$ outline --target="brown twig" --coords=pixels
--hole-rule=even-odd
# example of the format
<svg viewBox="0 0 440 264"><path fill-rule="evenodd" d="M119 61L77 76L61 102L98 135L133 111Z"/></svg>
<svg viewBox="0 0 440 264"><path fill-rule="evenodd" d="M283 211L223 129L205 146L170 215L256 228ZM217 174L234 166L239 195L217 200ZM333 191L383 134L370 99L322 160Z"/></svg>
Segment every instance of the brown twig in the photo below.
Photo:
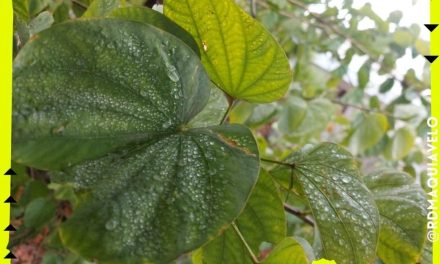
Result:
<svg viewBox="0 0 440 264"><path fill-rule="evenodd" d="M312 219L310 219L306 213L302 212L298 209L288 204L284 203L284 210L289 213L296 216L302 220L306 223L312 226L315 226L315 224Z"/></svg>

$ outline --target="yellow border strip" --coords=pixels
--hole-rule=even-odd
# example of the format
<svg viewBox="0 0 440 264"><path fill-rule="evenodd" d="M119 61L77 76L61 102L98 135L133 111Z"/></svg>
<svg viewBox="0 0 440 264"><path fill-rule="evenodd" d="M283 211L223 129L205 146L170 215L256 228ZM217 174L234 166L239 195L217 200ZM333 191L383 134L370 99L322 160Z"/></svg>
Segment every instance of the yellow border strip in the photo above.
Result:
<svg viewBox="0 0 440 264"><path fill-rule="evenodd" d="M431 66L431 115L438 120L440 120L440 59L437 59ZM440 55L440 28L438 28L431 33L430 46L430 51L431 55ZM436 1L430 1L430 23L435 24L440 23L440 1L434 0ZM433 242L433 263L440 263L440 243L439 239L435 239ZM437 220L434 230L434 238L440 238L440 229L438 225L440 221ZM439 198L437 195L437 200L435 203L435 209L436 215L440 215L439 205L440 207ZM436 150L432 153L438 157L440 144L439 144L438 139L435 143ZM440 188L438 184L433 192L440 193ZM440 181L438 172L435 176L438 181ZM437 169L440 169L439 163L437 163ZM436 129L438 132L438 127Z"/></svg>
<svg viewBox="0 0 440 264"><path fill-rule="evenodd" d="M2 175L11 167L11 135L12 79L12 54L13 16L12 1L8 0L0 0L0 40L0 121L1 124L0 131L0 214L0 263L11 263L11 261L3 258L10 252L6 249L9 239L9 232L3 230L9 225L10 219L10 205L3 202L8 198L10 191L10 177Z"/></svg>

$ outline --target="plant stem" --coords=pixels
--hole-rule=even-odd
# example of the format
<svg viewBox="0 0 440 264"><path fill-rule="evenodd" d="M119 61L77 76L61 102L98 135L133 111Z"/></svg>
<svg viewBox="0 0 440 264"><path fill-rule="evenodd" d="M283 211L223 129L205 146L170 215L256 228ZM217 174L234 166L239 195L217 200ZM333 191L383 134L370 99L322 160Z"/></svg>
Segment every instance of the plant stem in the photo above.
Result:
<svg viewBox="0 0 440 264"><path fill-rule="evenodd" d="M331 102L347 107L355 108L361 110L365 112L370 112L382 114L388 117L398 120L402 118L399 118L389 113L380 111L373 109L368 108L361 106L351 104L343 102L338 100L332 99Z"/></svg>
<svg viewBox="0 0 440 264"><path fill-rule="evenodd" d="M256 13L256 2L253 0L249 0L250 10L251 16L254 18L256 18L257 14Z"/></svg>
<svg viewBox="0 0 440 264"><path fill-rule="evenodd" d="M230 100L229 105L226 112L225 113L222 119L220 124L224 124L224 123L229 115L229 114L234 106L237 100L235 99L231 99L231 102Z"/></svg>
<svg viewBox="0 0 440 264"><path fill-rule="evenodd" d="M265 162L272 163L285 166L292 168L294 168L297 166L293 163L289 163L278 161L262 158L260 158L260 160Z"/></svg>
<svg viewBox="0 0 440 264"><path fill-rule="evenodd" d="M284 210L289 213L296 216L302 220L306 223L312 226L315 226L314 222L303 212L302 212L298 209L288 204L284 203Z"/></svg>
<svg viewBox="0 0 440 264"><path fill-rule="evenodd" d="M232 226L234 230L237 234L242 242L246 248L251 258L253 263L255 264L259 264L260 263L258 259L255 255L250 247L241 233L238 227L235 222L232 222Z"/></svg>

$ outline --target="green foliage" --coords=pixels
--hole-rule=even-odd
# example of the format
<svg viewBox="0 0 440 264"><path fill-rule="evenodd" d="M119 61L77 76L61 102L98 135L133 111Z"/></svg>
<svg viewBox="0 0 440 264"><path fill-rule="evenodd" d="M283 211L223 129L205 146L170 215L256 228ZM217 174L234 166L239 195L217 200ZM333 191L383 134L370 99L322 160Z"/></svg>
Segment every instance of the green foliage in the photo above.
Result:
<svg viewBox="0 0 440 264"><path fill-rule="evenodd" d="M420 257L424 245L426 234L426 217L428 204L423 190L418 185L414 184L414 180L410 175L400 172L389 170L375 172L368 175L364 179L366 184L373 194L380 213L381 226L377 254L384 263L416 263Z"/></svg>
<svg viewBox="0 0 440 264"><path fill-rule="evenodd" d="M286 92L291 80L291 74L286 55L273 38L260 24L255 21L231 0L213 2L208 0L197 1L193 0L186 1L172 0L166 0L164 14L191 33L200 48L203 63L214 83L234 98L255 102L270 102L281 98Z"/></svg>
<svg viewBox="0 0 440 264"><path fill-rule="evenodd" d="M338 263L430 263L432 245L425 243L427 174L423 169L424 151L417 142L423 142L430 101L422 96L429 90L429 70L399 72L395 63L410 50L413 57L429 52L429 42L419 38L420 26L401 26L401 11L391 12L385 19L377 15L369 3L358 9L348 0L337 6L315 0L290 0L250 1L164 0L163 7L145 8L143 0L14 0L13 168L20 174L13 178L12 190L19 203L12 206L11 216L18 229L11 237L10 248L33 242L34 237L46 236L40 246L46 254L37 260L43 263L162 263L227 264L334 263L319 258L333 259ZM359 29L363 20L374 21L375 28ZM324 7L323 12L315 12L311 5Z"/></svg>

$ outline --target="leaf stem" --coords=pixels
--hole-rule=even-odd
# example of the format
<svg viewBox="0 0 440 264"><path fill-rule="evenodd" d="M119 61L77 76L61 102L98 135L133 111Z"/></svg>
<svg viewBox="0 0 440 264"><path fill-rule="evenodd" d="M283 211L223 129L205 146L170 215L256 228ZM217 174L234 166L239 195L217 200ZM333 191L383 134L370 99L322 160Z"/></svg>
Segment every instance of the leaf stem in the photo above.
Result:
<svg viewBox="0 0 440 264"><path fill-rule="evenodd" d="M253 0L249 0L250 10L251 16L254 18L256 18L257 14L256 13L256 7L257 9L256 2Z"/></svg>
<svg viewBox="0 0 440 264"><path fill-rule="evenodd" d="M228 100L229 101L229 105L226 112L225 113L222 119L220 124L224 124L226 121L232 109L235 105L235 103L238 101L235 99L230 98L232 99Z"/></svg>
<svg viewBox="0 0 440 264"><path fill-rule="evenodd" d="M289 213L296 216L311 226L315 226L315 224L312 219L310 219L307 215L307 214L292 206L288 204L284 203L284 210Z"/></svg>
<svg viewBox="0 0 440 264"><path fill-rule="evenodd" d="M279 161L273 160L262 158L260 158L260 160L268 163L272 163L285 166L292 168L292 169L296 167L296 164L292 163L288 163Z"/></svg>
<svg viewBox="0 0 440 264"><path fill-rule="evenodd" d="M250 247L243 236L235 222L236 221L232 222L232 226L234 230L239 237L242 242L246 248L251 258L253 263L255 264L259 264L260 263L258 259L255 255Z"/></svg>

